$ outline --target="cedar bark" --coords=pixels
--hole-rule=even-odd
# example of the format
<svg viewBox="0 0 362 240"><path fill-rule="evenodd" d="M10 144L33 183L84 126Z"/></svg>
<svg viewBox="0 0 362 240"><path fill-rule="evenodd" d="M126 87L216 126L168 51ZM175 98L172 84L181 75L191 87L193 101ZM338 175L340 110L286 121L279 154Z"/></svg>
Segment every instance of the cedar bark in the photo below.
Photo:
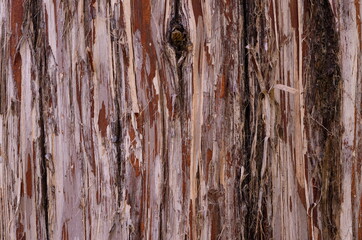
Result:
<svg viewBox="0 0 362 240"><path fill-rule="evenodd" d="M362 46L361 1L313 0L203 0L132 0L53 1L31 0L0 0L0 239L362 239L362 114L361 50Z"/></svg>

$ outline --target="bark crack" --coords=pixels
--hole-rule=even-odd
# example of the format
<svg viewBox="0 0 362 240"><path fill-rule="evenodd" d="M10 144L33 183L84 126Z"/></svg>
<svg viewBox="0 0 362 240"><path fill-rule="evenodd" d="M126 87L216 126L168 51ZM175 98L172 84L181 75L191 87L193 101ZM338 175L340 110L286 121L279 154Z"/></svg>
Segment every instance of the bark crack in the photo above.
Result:
<svg viewBox="0 0 362 240"><path fill-rule="evenodd" d="M45 30L43 26L44 24L44 16L42 10L42 1L27 1L25 4L25 9L28 9L28 21L23 22L24 28L28 28L28 30L31 34L32 45L35 58L35 64L34 69L36 72L38 84L38 92L39 96L38 100L39 104L38 106L39 114L38 124L39 124L40 135L38 139L38 149L40 153L39 161L41 177L40 181L41 189L41 205L43 205L45 230L46 239L50 239L49 232L49 220L48 211L49 207L48 190L48 181L47 160L52 161L46 151L46 140L44 114L44 106L43 101L46 101L43 94L43 86L45 86L47 75L47 58Z"/></svg>
<svg viewBox="0 0 362 240"><path fill-rule="evenodd" d="M118 197L117 203L118 207L121 207L122 197L122 185L123 179L121 178L125 175L122 174L123 169L122 162L123 164L122 149L123 142L122 131L122 114L120 109L122 109L120 102L121 102L122 97L121 93L118 89L122 89L122 81L121 71L114 71L120 69L122 69L122 65L120 61L121 57L117 56L112 59L113 69L115 70L113 71L115 82L115 91L116 95L114 98L114 103L115 121L111 123L112 131L111 141L114 145L116 150L115 154L117 170L116 171L117 180L116 178ZM112 43L111 46L113 54L120 55L121 47L118 42L114 35L111 39ZM117 28L116 21L111 21L110 28L110 32L116 32Z"/></svg>
<svg viewBox="0 0 362 240"><path fill-rule="evenodd" d="M40 141L41 165L41 174L42 196L42 203L44 207L44 217L46 232L46 238L49 239L49 224L48 211L49 205L48 192L47 179L48 181L47 168L47 159L46 155L45 136L44 116L44 112L42 100L43 101L42 87L39 87L39 108L40 114L39 118L40 132L40 136L39 141ZM49 159L49 161L54 161L51 159Z"/></svg>
<svg viewBox="0 0 362 240"><path fill-rule="evenodd" d="M249 44L249 18L248 10L249 8L247 0L244 0L242 4L243 10L243 41L242 46L244 66L244 92L245 96L243 106L244 104L244 117L245 121L244 130L244 161L246 176L242 184L241 188L242 194L242 198L248 207L246 211L245 218L245 227L243 235L247 238L253 238L254 234L252 233L253 215L252 210L253 208L247 205L253 204L250 201L250 191L252 191L249 186L251 181L251 163L250 163L252 144L253 139L252 136L251 126L250 122L252 121L251 114L251 103L249 97L250 97L249 74L249 49L245 47Z"/></svg>
<svg viewBox="0 0 362 240"><path fill-rule="evenodd" d="M167 35L168 42L175 53L170 55L176 55L169 60L172 64L175 72L175 76L176 80L174 84L176 94L181 96L180 100L182 105L184 93L183 85L183 70L186 57L189 52L192 48L192 45L189 38L189 35L186 28L182 22L181 12L180 7L180 0L174 0L174 15L170 22L169 29Z"/></svg>

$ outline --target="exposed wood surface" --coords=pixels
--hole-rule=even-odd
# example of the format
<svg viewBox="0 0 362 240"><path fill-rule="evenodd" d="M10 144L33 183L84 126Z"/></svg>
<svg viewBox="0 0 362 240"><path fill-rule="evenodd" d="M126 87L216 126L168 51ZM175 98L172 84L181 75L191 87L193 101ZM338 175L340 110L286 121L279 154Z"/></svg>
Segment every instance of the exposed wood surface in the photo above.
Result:
<svg viewBox="0 0 362 240"><path fill-rule="evenodd" d="M312 0L184 0L138 0L82 1L0 0L0 239L316 239L362 239L362 76L362 43L362 1Z"/></svg>

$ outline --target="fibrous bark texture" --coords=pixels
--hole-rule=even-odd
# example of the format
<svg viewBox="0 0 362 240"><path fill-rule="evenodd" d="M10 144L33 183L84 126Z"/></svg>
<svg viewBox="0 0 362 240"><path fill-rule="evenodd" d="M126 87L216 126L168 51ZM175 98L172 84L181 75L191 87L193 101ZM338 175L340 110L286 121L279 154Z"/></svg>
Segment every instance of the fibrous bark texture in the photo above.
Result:
<svg viewBox="0 0 362 240"><path fill-rule="evenodd" d="M316 239L362 239L362 79L361 75L362 45L362 1L314 0L94 0L75 1L67 0L0 0L0 239Z"/></svg>

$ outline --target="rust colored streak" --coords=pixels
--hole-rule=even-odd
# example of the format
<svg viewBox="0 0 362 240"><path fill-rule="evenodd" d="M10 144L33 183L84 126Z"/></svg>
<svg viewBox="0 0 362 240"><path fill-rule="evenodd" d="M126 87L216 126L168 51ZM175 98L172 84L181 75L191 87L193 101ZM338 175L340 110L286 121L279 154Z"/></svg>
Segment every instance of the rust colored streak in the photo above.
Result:
<svg viewBox="0 0 362 240"><path fill-rule="evenodd" d="M189 152L189 147L191 143L191 140L183 140L182 149L183 162L184 161L186 163L187 167L190 167L191 160L191 156Z"/></svg>
<svg viewBox="0 0 362 240"><path fill-rule="evenodd" d="M15 1L10 1L12 2L11 13L11 31L12 33L10 39L10 53L12 58L14 62L13 66L13 70L14 78L16 86L18 93L18 97L20 101L21 99L21 55L16 52L16 48L20 34L21 34L21 26L23 18L23 1L21 0L13 0Z"/></svg>
<svg viewBox="0 0 362 240"><path fill-rule="evenodd" d="M94 72L94 67L93 56L91 50L87 49L87 53L89 65L91 69L91 72L94 73L95 71Z"/></svg>
<svg viewBox="0 0 362 240"><path fill-rule="evenodd" d="M136 146L135 140L136 134L135 136L135 132L131 124L130 123L129 129L129 133L131 144L131 145Z"/></svg>
<svg viewBox="0 0 362 240"><path fill-rule="evenodd" d="M220 231L221 233L220 228L221 225L220 220L220 210L218 205L216 204L211 204L209 205L209 209L211 216L211 240L214 240L219 239Z"/></svg>
<svg viewBox="0 0 362 240"><path fill-rule="evenodd" d="M207 162L206 167L206 181L207 183L208 179L209 166L212 159L213 151L211 149L207 149L206 158Z"/></svg>
<svg viewBox="0 0 362 240"><path fill-rule="evenodd" d="M270 5L269 9L268 14L271 20L272 24L271 23L271 28L275 31L274 27L275 25L274 11L274 7L272 3L270 3ZM279 40L278 38L277 40Z"/></svg>
<svg viewBox="0 0 362 240"><path fill-rule="evenodd" d="M133 167L135 171L135 173L137 177L139 176L141 172L140 169L139 161L135 156L133 152L130 156L130 162Z"/></svg>
<svg viewBox="0 0 362 240"><path fill-rule="evenodd" d="M158 106L159 98L158 96L154 96L150 102L149 104L150 120L150 124L153 125L153 123L156 119L157 118Z"/></svg>
<svg viewBox="0 0 362 240"><path fill-rule="evenodd" d="M298 22L298 9L297 0L291 0L290 3L290 7L289 5L290 9L291 19L291 24L294 29L298 30L299 25Z"/></svg>
<svg viewBox="0 0 362 240"><path fill-rule="evenodd" d="M140 113L135 113L136 122L137 126L138 132L142 134L144 132L142 132L144 124L145 118L145 111L144 111Z"/></svg>
<svg viewBox="0 0 362 240"><path fill-rule="evenodd" d="M141 41L143 49L145 49L151 60L152 59L157 59L155 49L150 43L152 43L152 36L153 32L151 30L151 0L137 0L133 2L133 10L132 8L133 15L133 19L135 30L139 30L141 34ZM155 74L156 65L155 67L156 61L150 61L150 72L149 76L144 78L148 80L149 84L152 84L152 80ZM142 72L145 72L144 65L142 67ZM145 58L145 54L143 52L144 56Z"/></svg>
<svg viewBox="0 0 362 240"><path fill-rule="evenodd" d="M101 136L104 137L106 137L106 132L108 124L108 122L106 116L106 111L105 106L103 101L102 103L102 107L100 111L99 112L98 121L98 125L101 132Z"/></svg>
<svg viewBox="0 0 362 240"><path fill-rule="evenodd" d="M304 187L302 187L298 182L297 185L297 189L299 197L305 209L307 209L307 206L305 196L305 191Z"/></svg>
<svg viewBox="0 0 362 240"><path fill-rule="evenodd" d="M29 153L28 155L27 167L26 176L26 192L28 197L31 198L32 196L32 172L31 157Z"/></svg>
<svg viewBox="0 0 362 240"><path fill-rule="evenodd" d="M290 4L291 22L292 27L295 29L295 36L298 44L299 40L300 42L299 36L300 32L299 28L299 24L298 13L299 15L298 9L298 5L297 1L299 0L291 0ZM300 54L298 50L297 55L298 63L299 65L299 60L300 56L299 56ZM302 48L302 46L298 46L298 48Z"/></svg>
<svg viewBox="0 0 362 240"><path fill-rule="evenodd" d="M141 233L144 234L144 230L145 230L145 223L141 220L141 223L140 223L140 231ZM151 220L151 219L150 219ZM151 222L152 222L152 221Z"/></svg>
<svg viewBox="0 0 362 240"><path fill-rule="evenodd" d="M84 73L83 65L80 65L80 68L78 64L77 63L76 68L78 73L76 77L76 86L77 100L80 113L80 117L82 120L82 103L81 99L82 88L82 84Z"/></svg>
<svg viewBox="0 0 362 240"><path fill-rule="evenodd" d="M62 232L62 240L68 240L69 239L69 235L68 230L66 224L67 223L63 223Z"/></svg>
<svg viewBox="0 0 362 240"><path fill-rule="evenodd" d="M136 0L134 1L133 2L133 10L132 8L133 16L133 21L135 26L135 30L140 30L141 34L141 39L143 47L147 46L149 42L151 32L150 29L151 23L150 25L151 13L151 7L150 0Z"/></svg>
<svg viewBox="0 0 362 240"><path fill-rule="evenodd" d="M199 0L192 0L192 6L194 14L196 21L196 26L198 23L199 17L202 17L202 10L201 1Z"/></svg>
<svg viewBox="0 0 362 240"><path fill-rule="evenodd" d="M224 74L223 74L221 78L220 80L219 78L219 84L218 91L219 89L218 97L220 98L224 98L226 94L227 90L226 91L227 85L227 80Z"/></svg>
<svg viewBox="0 0 362 240"><path fill-rule="evenodd" d="M187 199L186 198L186 187L187 187L185 179L183 177L182 182L182 192L183 200Z"/></svg>
<svg viewBox="0 0 362 240"><path fill-rule="evenodd" d="M125 19L121 17L119 18L118 19L118 23L121 29L125 29L125 25L126 25L124 20ZM119 3L119 12L120 16L124 16L124 5L123 7L122 0L120 5Z"/></svg>
<svg viewBox="0 0 362 240"><path fill-rule="evenodd" d="M17 53L15 57L15 58L13 66L13 75L17 91L19 101L20 99L21 101L21 82L22 76L21 72L22 64L22 60L20 54L21 53Z"/></svg>
<svg viewBox="0 0 362 240"><path fill-rule="evenodd" d="M21 0L14 0L10 2L12 2L11 11L11 28L12 34L10 40L10 53L13 58L14 58L16 50L17 42L19 36L21 32L21 26L23 18L23 1Z"/></svg>
<svg viewBox="0 0 362 240"><path fill-rule="evenodd" d="M229 0L225 0L223 1L224 2L220 1L221 4L220 8L223 9L223 13L221 13L231 21L229 22L234 22L234 17L232 16L234 16L233 12L234 14L233 8L237 7L233 4L233 1Z"/></svg>
<svg viewBox="0 0 362 240"><path fill-rule="evenodd" d="M141 199L139 207L140 212L139 210L140 215L139 213L138 224L138 227L136 232L137 236L140 236L136 239L144 239L144 235L145 233L141 231L141 226L144 220L143 216L145 216L142 213L144 213L144 209L145 201L147 196L145 195L146 193L146 178L142 178L141 180L141 184L142 194L141 194L139 199Z"/></svg>
<svg viewBox="0 0 362 240"><path fill-rule="evenodd" d="M21 183L20 192L21 197L25 196L24 195L24 183L22 179Z"/></svg>
<svg viewBox="0 0 362 240"><path fill-rule="evenodd" d="M96 194L96 200L97 204L100 204L101 200L101 195L99 190L97 187Z"/></svg>
<svg viewBox="0 0 362 240"><path fill-rule="evenodd" d="M16 235L16 239L21 240L26 239L26 234L24 232L24 226L21 222L19 218L17 222ZM19 213L19 217L20 219L20 215Z"/></svg>
<svg viewBox="0 0 362 240"><path fill-rule="evenodd" d="M153 154L154 158L156 155L160 154L158 146L159 142L158 137L158 130L157 125L155 125L154 130L154 145L155 143L154 150L155 148L154 155Z"/></svg>
<svg viewBox="0 0 362 240"><path fill-rule="evenodd" d="M208 48L206 41L204 44L204 51L206 56L206 60L208 64L208 65L212 65L212 57L209 51L210 50L209 47Z"/></svg>
<svg viewBox="0 0 362 240"><path fill-rule="evenodd" d="M149 58L150 59L157 59L157 57L153 42L153 37L154 33L151 28L151 23L152 9L150 0L134 0L132 6L133 32L140 32L140 41L142 46L142 50L143 59ZM141 82L140 83L141 86L147 86L144 91L144 95L146 98L147 105L143 108L148 110L137 115L137 126L140 132L142 131L144 124L145 120L149 118L151 126L154 122L156 115L153 113L157 112L158 102L158 98L154 96L154 92L150 86L154 85L153 84L153 79L155 75L156 69L156 61L150 60L149 65L150 69L147 71L145 62L147 61L142 62L140 77ZM150 115L146 116L148 112Z"/></svg>

